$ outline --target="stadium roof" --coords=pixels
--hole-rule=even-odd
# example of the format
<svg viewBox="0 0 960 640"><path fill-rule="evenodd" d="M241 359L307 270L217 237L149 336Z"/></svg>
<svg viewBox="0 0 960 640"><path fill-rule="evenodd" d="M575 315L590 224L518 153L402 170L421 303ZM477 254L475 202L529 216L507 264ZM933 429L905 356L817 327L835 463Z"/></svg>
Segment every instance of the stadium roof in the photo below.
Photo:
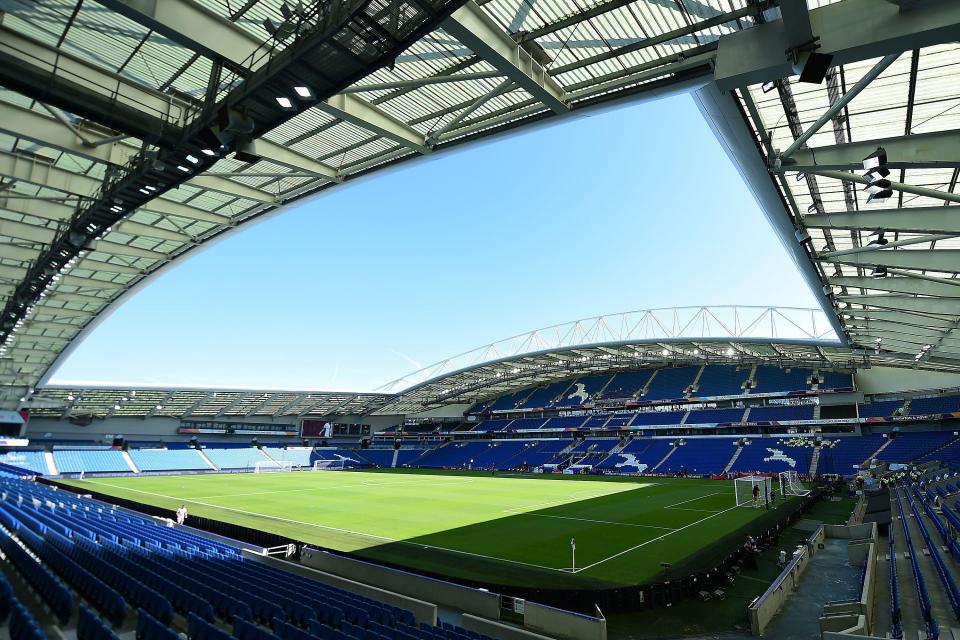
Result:
<svg viewBox="0 0 960 640"><path fill-rule="evenodd" d="M341 2L356 38L346 46L336 40L339 15L302 15L280 0L166 0L154 4L123 0L4 0L0 7L0 180L0 288L6 317L0 318L0 403L8 405L46 380L57 363L119 300L186 253L261 215L364 174L517 126L581 112L597 105L701 87L715 91L715 128L733 127L732 137L753 134L752 162L762 164L762 181L747 177L755 189L779 189L764 207L786 241L797 231L814 239L797 258L812 285L838 286L829 320L844 340L870 347L875 336L905 361L928 342L930 366L952 357L957 310L951 296L957 261L950 249L951 222L925 206L942 199L905 197L903 207L925 207L907 223L897 212L880 217L891 241L880 252L862 248L867 222L837 219L836 214L861 207L859 195L848 205L835 178L795 183L789 175L770 180L763 131L772 131L777 146L798 133L787 96L778 105L758 84L795 73L784 51L805 62L813 35L839 69L824 86L780 82L776 94L793 94L801 129L873 64L872 58L914 49L836 117L837 160L805 172L846 170L872 138L949 131L956 117L956 47L960 6L948 0L853 1L804 3L743 0L498 0L398 3ZM943 134L930 145L890 142L891 168L906 170L899 182L953 189L957 175ZM169 162L174 151L202 147L208 120L216 134L231 133L226 158L193 157L201 170ZM285 77L296 68L326 88L351 81L328 97L303 86L256 103L250 95ZM890 265L884 288L836 278L865 278L862 265L881 259ZM141 180L165 170L178 176L156 194ZM309 43L339 62L321 71L309 65L329 58L302 55ZM91 226L93 239L76 238L94 208L104 226ZM815 160L802 148L787 166L806 166ZM133 185L134 205L115 197L119 187ZM828 146L829 127L808 142ZM26 301L40 281L47 294ZM216 100L227 101L216 114L206 108ZM820 203L816 219L805 210L815 200ZM887 77L909 59L910 71ZM731 117L722 101L738 101ZM320 12L325 3L307 3L310 11ZM912 245L919 235L937 236ZM822 269L837 262L839 273Z"/></svg>

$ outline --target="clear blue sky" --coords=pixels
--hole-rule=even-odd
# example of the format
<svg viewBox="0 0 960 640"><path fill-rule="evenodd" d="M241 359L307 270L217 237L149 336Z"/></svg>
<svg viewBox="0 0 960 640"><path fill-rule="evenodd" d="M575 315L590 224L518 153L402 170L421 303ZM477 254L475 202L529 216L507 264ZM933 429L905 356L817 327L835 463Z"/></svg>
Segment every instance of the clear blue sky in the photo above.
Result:
<svg viewBox="0 0 960 640"><path fill-rule="evenodd" d="M516 333L592 315L646 308L705 304L816 305L812 295L688 95L681 95L472 145L341 187L238 231L169 269L125 302L88 337L55 374L53 382L71 381L345 390L369 390L424 365Z"/></svg>

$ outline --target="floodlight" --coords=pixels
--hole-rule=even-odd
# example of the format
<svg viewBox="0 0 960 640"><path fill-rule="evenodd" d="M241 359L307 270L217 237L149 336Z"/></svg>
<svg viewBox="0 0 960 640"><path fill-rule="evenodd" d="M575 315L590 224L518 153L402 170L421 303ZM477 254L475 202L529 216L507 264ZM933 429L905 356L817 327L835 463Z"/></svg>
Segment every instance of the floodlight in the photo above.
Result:
<svg viewBox="0 0 960 640"><path fill-rule="evenodd" d="M295 110L293 104L289 98L284 96L279 96L275 98L280 107L285 110Z"/></svg>
<svg viewBox="0 0 960 640"><path fill-rule="evenodd" d="M769 81L761 84L761 89L763 93L768 93L776 88L776 84L775 81Z"/></svg>
<svg viewBox="0 0 960 640"><path fill-rule="evenodd" d="M887 165L887 156L885 151L882 147L878 147L877 150L863 159L863 166L864 170L869 171L872 169Z"/></svg>
<svg viewBox="0 0 960 640"><path fill-rule="evenodd" d="M257 152L255 141L248 139L238 141L234 158L239 161L247 163L253 163L258 162L261 158Z"/></svg>
<svg viewBox="0 0 960 640"><path fill-rule="evenodd" d="M867 179L871 182L871 183L880 179L888 177L890 174L890 170L885 166L880 166L876 167L869 170L862 176Z"/></svg>
<svg viewBox="0 0 960 640"><path fill-rule="evenodd" d="M876 266L871 272L870 276L874 278L883 278L888 275L887 268L883 266Z"/></svg>
<svg viewBox="0 0 960 640"><path fill-rule="evenodd" d="M870 194L867 199L867 204L874 202L882 202L892 197L893 193L892 189L885 189L873 194Z"/></svg>
<svg viewBox="0 0 960 640"><path fill-rule="evenodd" d="M799 64L794 67L799 66L799 81L805 83L821 84L823 81L833 61L833 56L829 54L814 52L805 52L801 54Z"/></svg>
<svg viewBox="0 0 960 640"><path fill-rule="evenodd" d="M880 232L878 236L873 240L868 243L868 246L883 246L887 245L889 241L885 238L883 232Z"/></svg>
<svg viewBox="0 0 960 640"><path fill-rule="evenodd" d="M205 149L202 149L202 153L205 155L212 157L216 155L216 152L211 149L207 148L203 148Z"/></svg>
<svg viewBox="0 0 960 640"><path fill-rule="evenodd" d="M929 344L924 344L921 350L925 352L931 350L933 347L933 345Z"/></svg>
<svg viewBox="0 0 960 640"><path fill-rule="evenodd" d="M300 99L308 100L315 99L315 95L312 90L308 87L304 86L295 86L294 91Z"/></svg>
<svg viewBox="0 0 960 640"><path fill-rule="evenodd" d="M188 154L186 158L187 161L193 164L198 164L200 160L196 157L192 155Z"/></svg>
<svg viewBox="0 0 960 640"><path fill-rule="evenodd" d="M889 190L892 186L890 181L885 179L878 179L873 181L869 184L864 187L864 190L870 194L874 194L884 190Z"/></svg>
<svg viewBox="0 0 960 640"><path fill-rule="evenodd" d="M277 32L277 28L269 17L263 20L263 24L264 28L270 36L275 36Z"/></svg>
<svg viewBox="0 0 960 640"><path fill-rule="evenodd" d="M190 171L190 169L182 165L177 165L177 169L185 173L189 173Z"/></svg>

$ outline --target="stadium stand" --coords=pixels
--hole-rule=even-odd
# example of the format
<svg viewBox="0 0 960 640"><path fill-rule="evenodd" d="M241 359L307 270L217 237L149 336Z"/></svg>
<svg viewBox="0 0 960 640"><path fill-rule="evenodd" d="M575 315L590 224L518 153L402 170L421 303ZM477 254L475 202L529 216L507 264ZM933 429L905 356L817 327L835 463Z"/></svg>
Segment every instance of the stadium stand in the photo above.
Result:
<svg viewBox="0 0 960 640"><path fill-rule="evenodd" d="M540 429L547 420L544 418L523 418L512 421L507 429L511 431L522 430L527 430Z"/></svg>
<svg viewBox="0 0 960 640"><path fill-rule="evenodd" d="M926 453L944 446L955 438L951 432L906 432L900 434L887 446L877 454L876 459L880 461L903 463L911 462L921 457Z"/></svg>
<svg viewBox="0 0 960 640"><path fill-rule="evenodd" d="M960 396L929 396L931 397L914 398L909 402L909 415L930 415L950 413L960 411Z"/></svg>
<svg viewBox="0 0 960 640"><path fill-rule="evenodd" d="M647 387L646 393L642 396L642 400L662 400L683 398L687 389L693 382L701 367L691 366L667 368L658 369Z"/></svg>
<svg viewBox="0 0 960 640"><path fill-rule="evenodd" d="M854 472L854 466L861 464L883 444L885 439L882 435L875 435L841 437L833 439L829 438L824 439L819 457L817 472L821 474L832 473L848 476Z"/></svg>
<svg viewBox="0 0 960 640"><path fill-rule="evenodd" d="M749 368L742 369L736 365L705 365L698 381L696 391L691 395L696 397L729 396L743 395L744 391L743 386L749 374Z"/></svg>
<svg viewBox="0 0 960 640"><path fill-rule="evenodd" d="M602 395L603 398L612 399L629 398L637 394L647 384L651 377L652 372L648 370L644 371L624 372L616 373L603 390Z"/></svg>
<svg viewBox="0 0 960 640"><path fill-rule="evenodd" d="M619 452L611 454L598 465L599 469L617 473L641 473L647 471L653 471L655 466L673 449L673 440L663 438L654 438L652 439L634 439Z"/></svg>
<svg viewBox="0 0 960 640"><path fill-rule="evenodd" d="M858 404L858 414L860 418L883 417L889 417L895 414L896 411L903 408L904 404L904 400L876 400L869 403L864 403Z"/></svg>
<svg viewBox="0 0 960 640"><path fill-rule="evenodd" d="M312 465L313 453L313 449L308 447L291 447L283 448L272 446L266 446L261 449L270 459L279 462L291 462L294 467L309 467Z"/></svg>
<svg viewBox="0 0 960 640"><path fill-rule="evenodd" d="M629 426L656 425L676 425L681 423L686 412L682 411L671 411L667 412L659 411L649 411L645 412L641 412L629 417Z"/></svg>
<svg viewBox="0 0 960 640"><path fill-rule="evenodd" d="M785 392L810 389L810 384L806 381L812 374L812 370L802 368L784 369L774 366L761 365L756 368L754 394Z"/></svg>
<svg viewBox="0 0 960 640"><path fill-rule="evenodd" d="M208 447L203 449L203 453L209 458L218 469L253 469L257 462L265 462L270 459L257 448L249 446L245 446L241 448Z"/></svg>
<svg viewBox="0 0 960 640"><path fill-rule="evenodd" d="M79 640L109 640L115 636L111 628L136 615L137 638L177 639L173 625L175 613L188 621L187 635L193 640L231 640L223 628L233 628L233 638L339 638L359 640L394 637L430 640L482 640L483 636L452 625L440 627L418 626L412 612L314 581L310 578L241 557L239 548L180 529L171 529L149 519L19 479L0 478L6 499L0 501L0 548L21 577L31 586L62 625L67 625L76 609L76 633ZM39 625L13 596L9 583L0 573L0 598L11 613L10 633L16 640L45 637ZM269 624L274 635L264 630Z"/></svg>
<svg viewBox="0 0 960 640"><path fill-rule="evenodd" d="M570 387L571 382L569 380L551 384L545 387L535 388L519 407L519 409L542 408L552 406L560 397L567 388Z"/></svg>
<svg viewBox="0 0 960 640"><path fill-rule="evenodd" d="M98 472L130 472L131 468L119 450L111 450L79 449L75 450L55 449L53 455L59 473Z"/></svg>
<svg viewBox="0 0 960 640"><path fill-rule="evenodd" d="M505 431L513 420L507 419L495 419L493 420L487 420L479 423L471 430L478 431Z"/></svg>
<svg viewBox="0 0 960 640"><path fill-rule="evenodd" d="M0 455L0 463L22 468L37 474L46 474L50 473L42 451L14 450Z"/></svg>
<svg viewBox="0 0 960 640"><path fill-rule="evenodd" d="M817 377L820 381L817 388L821 390L836 389L854 389L853 377L851 373L844 373L826 370L821 370L817 372Z"/></svg>
<svg viewBox="0 0 960 640"><path fill-rule="evenodd" d="M550 418L542 425L541 429L571 429L580 427L587 420L586 416L565 416L563 417L554 417Z"/></svg>
<svg viewBox="0 0 960 640"><path fill-rule="evenodd" d="M760 437L750 439L748 444L742 447L739 455L728 471L734 473L754 473L758 472L773 473L778 473L782 471L796 471L803 476L809 472L814 451L812 439Z"/></svg>
<svg viewBox="0 0 960 640"><path fill-rule="evenodd" d="M686 443L677 447L675 452L667 458L656 471L662 473L686 473L702 475L714 475L722 473L736 451L734 445L738 439L718 437L716 438L686 438L682 440Z"/></svg>
<svg viewBox="0 0 960 640"><path fill-rule="evenodd" d="M594 400L597 395L611 380L613 376L609 375L600 375L596 376L586 376L575 380L554 405L558 407L563 407L578 406L590 401Z"/></svg>
<svg viewBox="0 0 960 640"><path fill-rule="evenodd" d="M170 450L166 449L130 449L129 454L139 470L144 471L202 470L207 470L211 469L210 465L203 459L195 449Z"/></svg>

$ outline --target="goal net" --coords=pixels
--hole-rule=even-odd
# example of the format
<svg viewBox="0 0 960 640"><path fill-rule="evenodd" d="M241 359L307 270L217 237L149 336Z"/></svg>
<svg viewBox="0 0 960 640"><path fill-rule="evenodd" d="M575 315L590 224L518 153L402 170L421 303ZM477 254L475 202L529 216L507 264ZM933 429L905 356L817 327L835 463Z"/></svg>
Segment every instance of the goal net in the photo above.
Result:
<svg viewBox="0 0 960 640"><path fill-rule="evenodd" d="M262 461L254 463L254 473L290 472L293 468L293 463L290 461Z"/></svg>
<svg viewBox="0 0 960 640"><path fill-rule="evenodd" d="M797 471L785 471L779 473L778 477L780 485L780 490L783 497L798 496L806 496L811 492L805 488L801 483Z"/></svg>
<svg viewBox="0 0 960 640"><path fill-rule="evenodd" d="M336 471L343 470L345 467L344 463L345 461L341 459L335 460L315 460L313 464L313 471Z"/></svg>
<svg viewBox="0 0 960 640"><path fill-rule="evenodd" d="M772 491L772 481L769 477L761 476L750 476L735 479L735 490L736 506L742 506L765 507L769 504Z"/></svg>

